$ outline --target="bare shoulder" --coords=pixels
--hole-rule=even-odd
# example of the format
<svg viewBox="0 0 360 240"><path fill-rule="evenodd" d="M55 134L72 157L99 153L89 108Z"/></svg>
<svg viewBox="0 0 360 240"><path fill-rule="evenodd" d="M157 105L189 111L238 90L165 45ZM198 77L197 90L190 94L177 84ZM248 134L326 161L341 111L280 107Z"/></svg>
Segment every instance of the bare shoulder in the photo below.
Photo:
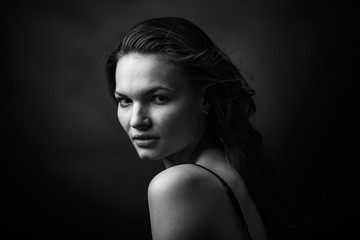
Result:
<svg viewBox="0 0 360 240"><path fill-rule="evenodd" d="M211 234L211 229L216 223L215 215L217 211L221 211L225 198L224 192L221 183L198 167L190 164L185 164L169 168L163 171L153 178L148 189L148 195L150 215L153 239L200 239L206 237L204 234Z"/></svg>
<svg viewBox="0 0 360 240"><path fill-rule="evenodd" d="M200 190L197 188L203 188L207 185L213 185L214 183L204 171L195 166L191 164L184 164L176 166L167 169L161 172L153 178L149 186L149 194L155 195L160 194L169 194L173 192L176 193L181 194L193 191L194 190Z"/></svg>

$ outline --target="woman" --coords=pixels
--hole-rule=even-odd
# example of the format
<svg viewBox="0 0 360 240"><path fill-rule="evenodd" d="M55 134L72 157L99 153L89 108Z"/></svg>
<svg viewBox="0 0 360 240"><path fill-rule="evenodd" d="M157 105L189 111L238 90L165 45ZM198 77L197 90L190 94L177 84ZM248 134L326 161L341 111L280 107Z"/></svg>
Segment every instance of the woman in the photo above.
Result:
<svg viewBox="0 0 360 240"><path fill-rule="evenodd" d="M253 99L254 92L231 61L212 41L202 30L192 23L182 18L167 17L147 20L138 24L128 32L116 50L109 56L106 67L107 79L111 91L118 104L118 119L133 143L136 150L141 158L155 161L160 160L164 162L166 169L153 178L148 189L148 197L152 234L154 240L185 239L250 239L259 240L270 239L273 232L267 208L267 203L263 194L270 181L268 170L261 148L261 135L253 128L248 118L256 111Z"/></svg>

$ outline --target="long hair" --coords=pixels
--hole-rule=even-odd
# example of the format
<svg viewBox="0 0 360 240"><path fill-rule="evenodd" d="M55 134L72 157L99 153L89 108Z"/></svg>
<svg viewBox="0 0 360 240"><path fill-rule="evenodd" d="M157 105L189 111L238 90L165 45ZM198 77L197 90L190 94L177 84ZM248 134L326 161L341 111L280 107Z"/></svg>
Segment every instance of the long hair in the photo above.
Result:
<svg viewBox="0 0 360 240"><path fill-rule="evenodd" d="M125 36L119 46L108 58L106 68L107 80L112 96L115 89L115 73L117 61L124 55L135 52L145 54L160 54L172 63L181 68L183 73L191 79L194 89L205 92L205 99L211 107L208 113L210 126L223 144L227 161L240 175L244 180L249 192L257 205L262 216L269 235L272 235L270 224L274 219L268 213L268 209L273 207L268 204L269 197L265 196L266 189L273 182L271 178L272 175L262 147L262 136L252 125L249 120L250 116L254 114L256 110L254 99L255 90L251 89L240 71L226 54L214 44L212 40L198 27L191 22L182 18L172 17L166 17L147 20L140 23L132 28Z"/></svg>

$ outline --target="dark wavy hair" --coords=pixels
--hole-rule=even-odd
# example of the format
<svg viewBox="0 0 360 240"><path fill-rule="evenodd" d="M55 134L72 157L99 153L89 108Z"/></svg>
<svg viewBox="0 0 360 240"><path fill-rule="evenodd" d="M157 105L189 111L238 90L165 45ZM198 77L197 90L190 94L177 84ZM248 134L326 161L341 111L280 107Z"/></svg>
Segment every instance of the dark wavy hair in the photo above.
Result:
<svg viewBox="0 0 360 240"><path fill-rule="evenodd" d="M125 36L119 46L108 58L106 65L107 81L112 98L115 88L115 76L116 64L122 56L130 53L153 54L160 54L173 64L181 68L183 73L191 79L194 89L198 91L205 91L205 98L211 107L208 114L210 126L223 144L228 163L237 171L244 180L251 195L257 205L262 216L269 236L273 232L270 226L274 216L269 217L269 209L273 209L273 206L269 206L269 197L265 195L269 186L273 183L271 171L262 148L262 136L252 125L248 119L255 113L256 107L253 99L255 91L251 89L240 71L226 54L214 44L212 40L197 26L186 19L175 17L167 17L147 20L134 26Z"/></svg>

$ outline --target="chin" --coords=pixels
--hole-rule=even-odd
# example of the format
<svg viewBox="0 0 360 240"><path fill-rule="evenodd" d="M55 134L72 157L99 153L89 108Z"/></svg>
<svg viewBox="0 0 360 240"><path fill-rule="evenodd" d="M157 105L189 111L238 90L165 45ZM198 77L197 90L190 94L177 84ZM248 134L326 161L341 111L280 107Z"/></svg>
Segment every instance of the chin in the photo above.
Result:
<svg viewBox="0 0 360 240"><path fill-rule="evenodd" d="M144 160L156 161L161 159L160 158L159 155L155 153L148 150L144 150L140 149L142 150L137 150L137 152L140 158Z"/></svg>

